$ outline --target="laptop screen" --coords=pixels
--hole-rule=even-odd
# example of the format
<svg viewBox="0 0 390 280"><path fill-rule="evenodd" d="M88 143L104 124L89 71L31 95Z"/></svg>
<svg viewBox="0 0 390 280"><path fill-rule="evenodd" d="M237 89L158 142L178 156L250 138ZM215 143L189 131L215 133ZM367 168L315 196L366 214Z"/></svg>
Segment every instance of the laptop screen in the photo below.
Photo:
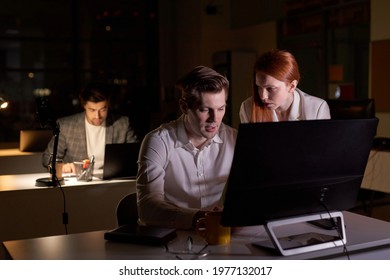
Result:
<svg viewBox="0 0 390 280"><path fill-rule="evenodd" d="M135 178L137 174L138 170L138 155L140 147L140 143L123 143L119 144L106 144L105 149L105 153L103 173L102 179L104 180L122 178Z"/></svg>

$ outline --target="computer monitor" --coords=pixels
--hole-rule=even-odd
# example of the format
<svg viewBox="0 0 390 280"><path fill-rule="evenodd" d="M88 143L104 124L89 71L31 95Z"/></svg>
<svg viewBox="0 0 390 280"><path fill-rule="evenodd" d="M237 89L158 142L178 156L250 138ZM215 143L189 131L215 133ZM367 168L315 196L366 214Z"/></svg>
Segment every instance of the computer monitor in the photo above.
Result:
<svg viewBox="0 0 390 280"><path fill-rule="evenodd" d="M231 170L228 180L221 222L222 225L236 227L258 225L263 225L275 220L319 213L347 210L355 206L357 197L376 130L379 121L375 119L321 120L240 124Z"/></svg>

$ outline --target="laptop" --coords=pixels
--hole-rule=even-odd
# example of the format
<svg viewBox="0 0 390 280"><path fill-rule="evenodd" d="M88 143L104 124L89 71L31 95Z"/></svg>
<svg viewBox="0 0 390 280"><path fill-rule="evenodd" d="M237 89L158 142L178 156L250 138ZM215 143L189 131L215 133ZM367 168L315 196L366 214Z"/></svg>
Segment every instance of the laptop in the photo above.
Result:
<svg viewBox="0 0 390 280"><path fill-rule="evenodd" d="M135 179L138 171L138 155L140 147L140 142L136 143L132 143L110 144L106 144L105 149L104 165L102 178L103 180L116 179Z"/></svg>
<svg viewBox="0 0 390 280"><path fill-rule="evenodd" d="M19 150L22 152L41 152L45 150L49 142L53 136L53 134L52 130L36 129L34 130L21 130L20 133Z"/></svg>

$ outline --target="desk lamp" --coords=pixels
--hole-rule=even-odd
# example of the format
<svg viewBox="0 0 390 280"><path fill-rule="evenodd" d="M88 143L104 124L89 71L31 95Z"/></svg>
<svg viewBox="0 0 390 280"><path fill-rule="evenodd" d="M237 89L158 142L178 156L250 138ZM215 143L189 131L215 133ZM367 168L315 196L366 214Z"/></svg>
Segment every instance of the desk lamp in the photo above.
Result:
<svg viewBox="0 0 390 280"><path fill-rule="evenodd" d="M40 178L36 180L36 186L55 186L60 185L60 181L56 176L56 159L57 153L58 141L60 130L57 123L53 118L49 105L49 101L47 97L36 98L37 112L39 119L40 124L42 128L50 126L53 129L54 143L52 155L51 159L50 168L51 178Z"/></svg>
<svg viewBox="0 0 390 280"><path fill-rule="evenodd" d="M5 97L0 96L0 109L4 109L7 108L9 103Z"/></svg>

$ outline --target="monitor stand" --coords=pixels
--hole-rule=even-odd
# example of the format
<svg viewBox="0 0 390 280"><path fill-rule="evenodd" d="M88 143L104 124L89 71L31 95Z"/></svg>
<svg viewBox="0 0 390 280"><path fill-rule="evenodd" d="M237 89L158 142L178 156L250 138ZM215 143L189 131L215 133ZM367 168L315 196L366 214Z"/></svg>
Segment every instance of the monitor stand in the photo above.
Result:
<svg viewBox="0 0 390 280"><path fill-rule="evenodd" d="M336 211L334 212L330 212L299 216L269 221L263 225L264 226L270 238L270 241L261 241L253 243L253 245L257 246L277 249L282 255L287 256L336 247L346 245L346 236L343 216L342 212ZM320 222L323 220L333 220L334 228L326 230L317 228L314 232L305 232L297 234L283 235L286 231L287 226L294 224L311 222L316 221Z"/></svg>

